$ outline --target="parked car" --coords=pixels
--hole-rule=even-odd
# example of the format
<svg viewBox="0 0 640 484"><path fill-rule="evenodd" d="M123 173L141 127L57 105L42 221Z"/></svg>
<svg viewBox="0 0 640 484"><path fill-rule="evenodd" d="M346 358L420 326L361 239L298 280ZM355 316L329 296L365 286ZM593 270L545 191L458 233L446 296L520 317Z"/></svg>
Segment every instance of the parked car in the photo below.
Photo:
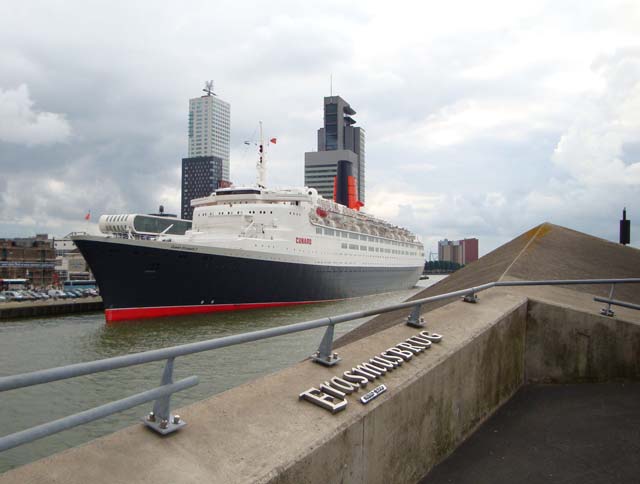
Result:
<svg viewBox="0 0 640 484"><path fill-rule="evenodd" d="M6 291L5 290L4 295L9 301L19 301L19 302L27 300L20 292L21 291Z"/></svg>
<svg viewBox="0 0 640 484"><path fill-rule="evenodd" d="M1 294L0 292L0 303L8 301L7 300L7 299L2 292Z"/></svg>
<svg viewBox="0 0 640 484"><path fill-rule="evenodd" d="M67 297L65 293L62 291L58 289L52 289L48 291L48 295L51 297L58 299L58 298L63 299Z"/></svg>

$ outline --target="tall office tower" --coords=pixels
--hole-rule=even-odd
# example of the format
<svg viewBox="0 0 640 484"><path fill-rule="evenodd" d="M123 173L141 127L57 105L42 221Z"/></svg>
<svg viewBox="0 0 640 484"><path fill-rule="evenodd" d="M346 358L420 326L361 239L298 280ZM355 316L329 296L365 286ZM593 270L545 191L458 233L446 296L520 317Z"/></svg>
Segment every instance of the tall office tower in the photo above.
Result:
<svg viewBox="0 0 640 484"><path fill-rule="evenodd" d="M213 81L208 81L203 90L206 94L200 97L189 100L188 157L182 160L182 184L181 219L191 219L193 210L190 204L192 199L208 196L220 186L228 183L230 176L230 105L221 99L213 93Z"/></svg>
<svg viewBox="0 0 640 484"><path fill-rule="evenodd" d="M357 113L346 101L339 96L324 97L324 127L318 130L318 151L305 153L305 185L317 189L319 194L329 199L333 198L334 177L336 176L338 161L343 160L351 162L353 167L353 175L357 180L358 198L363 204L365 200L365 132L363 128L352 126L357 122L351 117Z"/></svg>
<svg viewBox="0 0 640 484"><path fill-rule="evenodd" d="M206 95L189 100L189 120L188 135L189 139L188 152L188 158L214 156L223 159L223 180L230 180L230 105L213 93L213 81L208 81L204 90Z"/></svg>

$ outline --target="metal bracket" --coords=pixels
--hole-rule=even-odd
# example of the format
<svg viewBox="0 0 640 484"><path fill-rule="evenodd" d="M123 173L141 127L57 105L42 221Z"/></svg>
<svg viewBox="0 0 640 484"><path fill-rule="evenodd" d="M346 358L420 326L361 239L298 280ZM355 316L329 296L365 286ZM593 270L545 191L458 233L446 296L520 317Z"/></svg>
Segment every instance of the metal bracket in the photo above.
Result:
<svg viewBox="0 0 640 484"><path fill-rule="evenodd" d="M186 422L178 415L170 415L170 402L171 394L157 399L154 403L153 410L143 419L143 423L155 431L163 435L171 433L185 426ZM173 374L174 358L168 358L164 369L161 381L161 385L173 384Z"/></svg>
<svg viewBox="0 0 640 484"><path fill-rule="evenodd" d="M421 309L421 305L419 304L414 306L411 313L407 318L406 324L412 327L421 328L425 327L425 322L424 318L420 316Z"/></svg>
<svg viewBox="0 0 640 484"><path fill-rule="evenodd" d="M606 307L605 307L600 310L600 314L601 314L608 317L613 317L615 314L613 310L611 309L612 305L609 301ZM615 284L612 284L611 287L608 299L612 300L613 295L615 286Z"/></svg>
<svg viewBox="0 0 640 484"><path fill-rule="evenodd" d="M472 293L467 294L462 297L463 302L472 303L477 303L478 299L478 297L474 292L470 292Z"/></svg>
<svg viewBox="0 0 640 484"><path fill-rule="evenodd" d="M333 352L332 348L334 333L334 324L332 323L327 327L318 349L311 357L314 362L327 366L332 366L338 363L341 359L337 353Z"/></svg>

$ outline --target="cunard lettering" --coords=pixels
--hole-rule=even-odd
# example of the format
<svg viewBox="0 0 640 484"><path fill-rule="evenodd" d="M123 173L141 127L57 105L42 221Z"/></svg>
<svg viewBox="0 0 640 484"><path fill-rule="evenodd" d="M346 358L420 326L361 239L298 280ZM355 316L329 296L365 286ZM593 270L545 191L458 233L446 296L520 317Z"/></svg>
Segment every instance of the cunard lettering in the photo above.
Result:
<svg viewBox="0 0 640 484"><path fill-rule="evenodd" d="M443 337L439 334L422 331L419 335L413 336L373 357L343 373L342 377L332 377L329 381L325 381L320 385L320 389L313 387L300 394L299 398L308 401L329 411L335 413L346 408L348 402L346 397L364 387L369 383L402 365L405 361L409 361L415 356L430 348L432 343L439 343ZM371 398L361 397L362 404L368 402ZM386 385L380 385L383 386L386 391Z"/></svg>
<svg viewBox="0 0 640 484"><path fill-rule="evenodd" d="M310 238L300 237L296 237L296 243L299 244L304 244L311 245L312 243L312 239Z"/></svg>

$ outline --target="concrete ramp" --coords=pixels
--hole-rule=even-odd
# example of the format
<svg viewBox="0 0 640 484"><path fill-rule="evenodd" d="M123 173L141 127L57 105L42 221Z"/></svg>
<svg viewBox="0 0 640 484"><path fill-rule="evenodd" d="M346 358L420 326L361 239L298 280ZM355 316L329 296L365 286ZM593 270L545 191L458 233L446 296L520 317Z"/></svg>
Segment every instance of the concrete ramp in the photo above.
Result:
<svg viewBox="0 0 640 484"><path fill-rule="evenodd" d="M445 279L409 299L414 300L501 280L572 279L640 277L640 250L612 242L549 223L544 223L527 231L516 238L452 274ZM336 342L336 346L343 345L397 324L409 311L381 315L343 336ZM614 298L640 304L640 291L638 287L617 285ZM587 285L583 286L567 286L572 290L600 296L609 296L609 287ZM450 303L448 300L423 305L423 311L427 312Z"/></svg>

